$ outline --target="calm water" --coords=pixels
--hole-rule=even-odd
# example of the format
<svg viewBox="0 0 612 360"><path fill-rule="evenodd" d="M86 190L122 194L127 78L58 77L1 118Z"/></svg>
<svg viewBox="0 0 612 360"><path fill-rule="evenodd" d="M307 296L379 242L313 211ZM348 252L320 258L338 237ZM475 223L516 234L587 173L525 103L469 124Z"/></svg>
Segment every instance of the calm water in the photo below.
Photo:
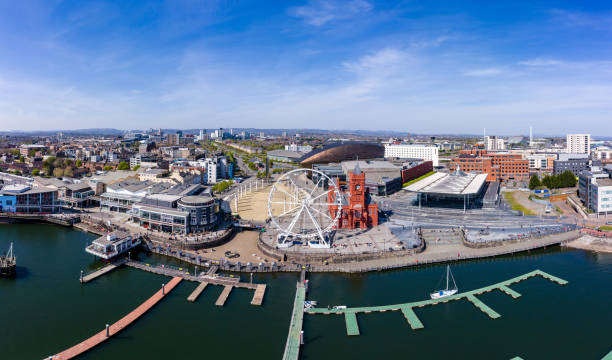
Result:
<svg viewBox="0 0 612 360"><path fill-rule="evenodd" d="M511 287L524 296L516 300L498 291L478 297L503 316L493 321L465 300L415 310L426 327L418 331L412 331L400 312L375 313L358 315L361 336L347 337L343 316L307 315L304 328L306 336L301 359L459 358L482 359L509 359L514 356L530 359L599 359L612 349L612 256L557 249L501 259L460 263L452 267L461 290L468 290L504 280L538 268L570 281L565 287L540 278L533 278ZM5 251L13 241L19 264L17 279L0 279L0 345L3 359L39 359L69 347L103 329L105 324L114 322L152 295L168 278L128 268L118 269L88 284L80 285L78 278L81 269L88 271L101 265L82 250L94 236L79 231L48 225L0 225L0 250ZM255 281L267 282L268 288L263 307L250 306L252 291L235 288L222 309L213 304L223 288L210 285L195 303L185 301L196 285L185 281L147 314L105 344L84 355L82 359L161 359L199 357L281 359L287 333L297 274L255 276ZM377 305L421 300L440 280L445 266L433 266L419 269L350 276L312 274L309 296L321 305ZM150 257L146 261L174 263L161 257Z"/></svg>

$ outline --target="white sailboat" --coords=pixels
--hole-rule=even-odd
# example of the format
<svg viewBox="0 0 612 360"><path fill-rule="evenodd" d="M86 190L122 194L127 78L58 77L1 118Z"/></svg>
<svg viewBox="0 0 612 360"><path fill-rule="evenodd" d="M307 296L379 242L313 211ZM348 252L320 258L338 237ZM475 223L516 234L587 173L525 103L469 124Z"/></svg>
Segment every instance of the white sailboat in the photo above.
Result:
<svg viewBox="0 0 612 360"><path fill-rule="evenodd" d="M454 278L451 271L450 270L450 266L447 265L446 280L446 289L442 290L438 290L430 294L432 300L433 299L437 299L453 295L457 293L458 289ZM449 278L452 279L452 283L453 287L449 289Z"/></svg>

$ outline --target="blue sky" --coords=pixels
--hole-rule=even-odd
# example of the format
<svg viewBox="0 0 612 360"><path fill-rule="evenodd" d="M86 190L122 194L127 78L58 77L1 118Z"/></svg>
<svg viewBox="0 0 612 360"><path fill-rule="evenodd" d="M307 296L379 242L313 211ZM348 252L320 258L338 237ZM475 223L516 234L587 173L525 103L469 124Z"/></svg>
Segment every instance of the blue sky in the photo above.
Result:
<svg viewBox="0 0 612 360"><path fill-rule="evenodd" d="M589 132L595 135L612 136L612 3L604 1L375 1L371 0L255 1L192 1L182 0L149 2L127 1L0 1L0 130L67 129L105 127L132 129L155 127L199 128L224 127L355 129L382 129L424 133L481 133L484 126L489 134L527 134L529 125L539 134L563 134L567 132Z"/></svg>

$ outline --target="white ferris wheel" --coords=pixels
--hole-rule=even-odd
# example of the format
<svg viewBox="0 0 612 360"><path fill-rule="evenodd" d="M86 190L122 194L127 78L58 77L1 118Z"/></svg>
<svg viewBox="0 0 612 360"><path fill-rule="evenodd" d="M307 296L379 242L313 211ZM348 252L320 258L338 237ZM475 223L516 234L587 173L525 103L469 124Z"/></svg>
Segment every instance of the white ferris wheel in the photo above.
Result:
<svg viewBox="0 0 612 360"><path fill-rule="evenodd" d="M291 246L294 239L306 239L310 246L321 247L330 247L329 240L327 235L334 229L340 215L342 206L341 195L331 179L321 171L308 169L296 169L282 175L271 188L268 200L268 214L272 222L279 231L278 240L278 246L283 247ZM338 208L333 217L329 211L332 207ZM307 176L310 172L312 176L312 182ZM327 191L324 185L328 186Z"/></svg>

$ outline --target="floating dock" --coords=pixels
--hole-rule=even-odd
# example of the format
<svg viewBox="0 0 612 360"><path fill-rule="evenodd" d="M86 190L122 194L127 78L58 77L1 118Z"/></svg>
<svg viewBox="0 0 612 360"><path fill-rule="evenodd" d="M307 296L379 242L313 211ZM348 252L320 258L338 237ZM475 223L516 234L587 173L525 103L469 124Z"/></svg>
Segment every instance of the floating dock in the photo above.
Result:
<svg viewBox="0 0 612 360"><path fill-rule="evenodd" d="M514 298L518 298L522 295L508 287L511 285L535 276L540 276L561 285L567 285L567 281L551 275L539 270L535 270L523 275L492 285L442 298L414 302L402 304L365 307L358 307L342 309L312 308L304 310L307 314L344 314L346 323L347 335L359 335L359 331L356 314L361 313L381 312L390 311L401 311L413 330L422 329L424 326L413 309L462 299L466 299L492 319L496 319L502 316L475 296L495 290L501 291Z"/></svg>
<svg viewBox="0 0 612 360"><path fill-rule="evenodd" d="M201 282L196 288L188 297L187 300L194 303L199 296L204 290L207 287L208 283L206 282Z"/></svg>
<svg viewBox="0 0 612 360"><path fill-rule="evenodd" d="M258 306L262 304L266 288L266 284L258 284L258 285L253 296L251 303L251 305L256 305Z"/></svg>
<svg viewBox="0 0 612 360"><path fill-rule="evenodd" d="M91 281L109 272L126 263L125 259L121 260L119 260L110 264L107 265L80 278L80 282L82 283L86 283Z"/></svg>
<svg viewBox="0 0 612 360"><path fill-rule="evenodd" d="M118 321L93 336L74 346L48 358L48 360L64 360L73 358L89 350L105 341L125 328L149 310L169 293L177 284L181 282L182 278L178 277L174 277L171 281L158 291L154 295Z"/></svg>
<svg viewBox="0 0 612 360"><path fill-rule="evenodd" d="M294 305L290 323L288 336L283 356L283 360L298 360L302 336L302 330L306 292L303 281L297 283L296 295L294 301Z"/></svg>
<svg viewBox="0 0 612 360"><path fill-rule="evenodd" d="M216 302L215 305L220 306L224 306L224 305L230 294L233 287L232 285L226 285L223 290Z"/></svg>

